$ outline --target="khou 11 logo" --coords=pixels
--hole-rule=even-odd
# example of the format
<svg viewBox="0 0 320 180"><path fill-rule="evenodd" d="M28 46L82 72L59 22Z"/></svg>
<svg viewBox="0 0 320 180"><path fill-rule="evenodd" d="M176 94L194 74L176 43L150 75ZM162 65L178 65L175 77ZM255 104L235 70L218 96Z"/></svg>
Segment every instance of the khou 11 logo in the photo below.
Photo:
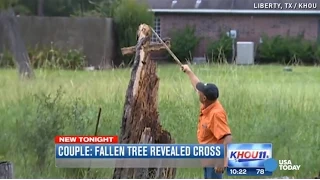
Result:
<svg viewBox="0 0 320 180"><path fill-rule="evenodd" d="M272 144L270 143L253 143L249 144L229 144L228 147L227 151L228 159L228 167L254 168L263 168L268 172L272 172L276 170L279 165L279 170L299 170L301 166L302 165L293 165L291 161L292 160L280 160L278 161L272 158Z"/></svg>
<svg viewBox="0 0 320 180"><path fill-rule="evenodd" d="M278 167L273 165L271 160L268 167L268 162L267 160L272 159L272 144L270 143L249 143L247 144L229 144L228 147L227 151L228 159L228 167L247 168L264 168L266 172L267 171L272 173ZM267 165L265 162L267 161Z"/></svg>

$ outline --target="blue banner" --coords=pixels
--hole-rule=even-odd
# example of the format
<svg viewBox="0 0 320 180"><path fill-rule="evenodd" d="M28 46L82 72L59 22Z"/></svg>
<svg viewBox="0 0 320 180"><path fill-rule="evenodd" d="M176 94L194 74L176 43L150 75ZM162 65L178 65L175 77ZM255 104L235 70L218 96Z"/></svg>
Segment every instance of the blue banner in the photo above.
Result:
<svg viewBox="0 0 320 180"><path fill-rule="evenodd" d="M174 158L172 159L181 158L208 158L224 158L224 144L214 145L202 145L180 144L99 144L95 145L89 144L81 144L77 145L73 144L56 144L56 158L81 158L79 159L88 158L147 158Z"/></svg>
<svg viewBox="0 0 320 180"><path fill-rule="evenodd" d="M272 176L272 172L267 171L263 168L227 168L227 172L228 176Z"/></svg>

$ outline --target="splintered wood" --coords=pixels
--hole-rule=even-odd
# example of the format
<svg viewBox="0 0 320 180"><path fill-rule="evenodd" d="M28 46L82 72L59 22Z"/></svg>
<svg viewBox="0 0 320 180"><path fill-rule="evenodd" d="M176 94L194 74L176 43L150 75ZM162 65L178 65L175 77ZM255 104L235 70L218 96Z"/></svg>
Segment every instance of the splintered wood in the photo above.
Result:
<svg viewBox="0 0 320 180"><path fill-rule="evenodd" d="M141 24L137 32L138 38L137 46L132 47L122 48L122 54L131 54L135 53L134 63L132 68L131 77L126 94L123 116L122 120L121 133L119 137L119 142L123 144L136 144L143 143L141 144L153 143L166 144L175 143L169 132L163 129L160 124L157 101L159 84L159 79L156 73L156 62L150 59L150 52L165 49L163 45L155 43L153 44L150 43L152 33L149 26L145 24ZM113 176L114 179L158 179L175 178L175 168L163 168L151 167L149 168L115 168ZM166 41L165 43L170 47L170 42Z"/></svg>

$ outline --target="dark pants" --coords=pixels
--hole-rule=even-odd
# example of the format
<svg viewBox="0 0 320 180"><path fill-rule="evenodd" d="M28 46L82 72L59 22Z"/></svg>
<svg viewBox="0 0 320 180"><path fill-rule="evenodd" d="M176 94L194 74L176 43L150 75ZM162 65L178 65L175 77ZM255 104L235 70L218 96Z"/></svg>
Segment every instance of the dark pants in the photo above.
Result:
<svg viewBox="0 0 320 180"><path fill-rule="evenodd" d="M222 175L224 174L220 174L216 173L214 168L210 167L208 168L204 168L204 179L222 179Z"/></svg>

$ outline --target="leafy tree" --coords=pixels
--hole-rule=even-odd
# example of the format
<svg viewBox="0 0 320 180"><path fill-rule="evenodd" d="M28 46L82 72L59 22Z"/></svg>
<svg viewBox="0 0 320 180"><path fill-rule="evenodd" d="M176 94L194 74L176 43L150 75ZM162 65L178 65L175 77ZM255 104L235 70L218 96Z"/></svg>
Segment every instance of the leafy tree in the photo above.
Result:
<svg viewBox="0 0 320 180"><path fill-rule="evenodd" d="M117 39L116 42L119 47L126 47L134 45L137 41L136 36L137 29L140 24L145 23L149 25L153 25L154 14L148 11L147 4L143 4L139 3L134 0L94 0L96 1L91 0L90 2L95 8L84 13L84 16L105 17L112 17L114 21L116 31L116 35ZM131 59L124 58L124 62L127 63ZM79 16L79 11L75 15Z"/></svg>
<svg viewBox="0 0 320 180"><path fill-rule="evenodd" d="M85 8L84 12L80 12L81 9L78 9L78 11L75 11L75 16L84 16L103 17L112 17L114 13L115 8L121 3L121 0L88 0L87 3L86 5L85 3L86 10Z"/></svg>
<svg viewBox="0 0 320 180"><path fill-rule="evenodd" d="M87 7L93 9L91 8L95 8L91 5L90 7L90 4L88 0L16 0L17 2L15 6L17 10L20 14L31 15L35 15L56 16L67 16L67 17L79 11L80 12L81 10L86 11ZM21 9L26 9L30 11L21 11Z"/></svg>
<svg viewBox="0 0 320 180"><path fill-rule="evenodd" d="M116 30L118 34L118 38L120 47L125 47L135 45L137 40L136 35L137 29L140 24L144 23L149 25L153 25L154 14L153 13L148 11L148 9L147 5L138 3L134 0L124 0L119 2L121 3L114 9L113 18L116 26Z"/></svg>
<svg viewBox="0 0 320 180"><path fill-rule="evenodd" d="M7 9L11 7L19 1L17 0L0 0L0 9Z"/></svg>

